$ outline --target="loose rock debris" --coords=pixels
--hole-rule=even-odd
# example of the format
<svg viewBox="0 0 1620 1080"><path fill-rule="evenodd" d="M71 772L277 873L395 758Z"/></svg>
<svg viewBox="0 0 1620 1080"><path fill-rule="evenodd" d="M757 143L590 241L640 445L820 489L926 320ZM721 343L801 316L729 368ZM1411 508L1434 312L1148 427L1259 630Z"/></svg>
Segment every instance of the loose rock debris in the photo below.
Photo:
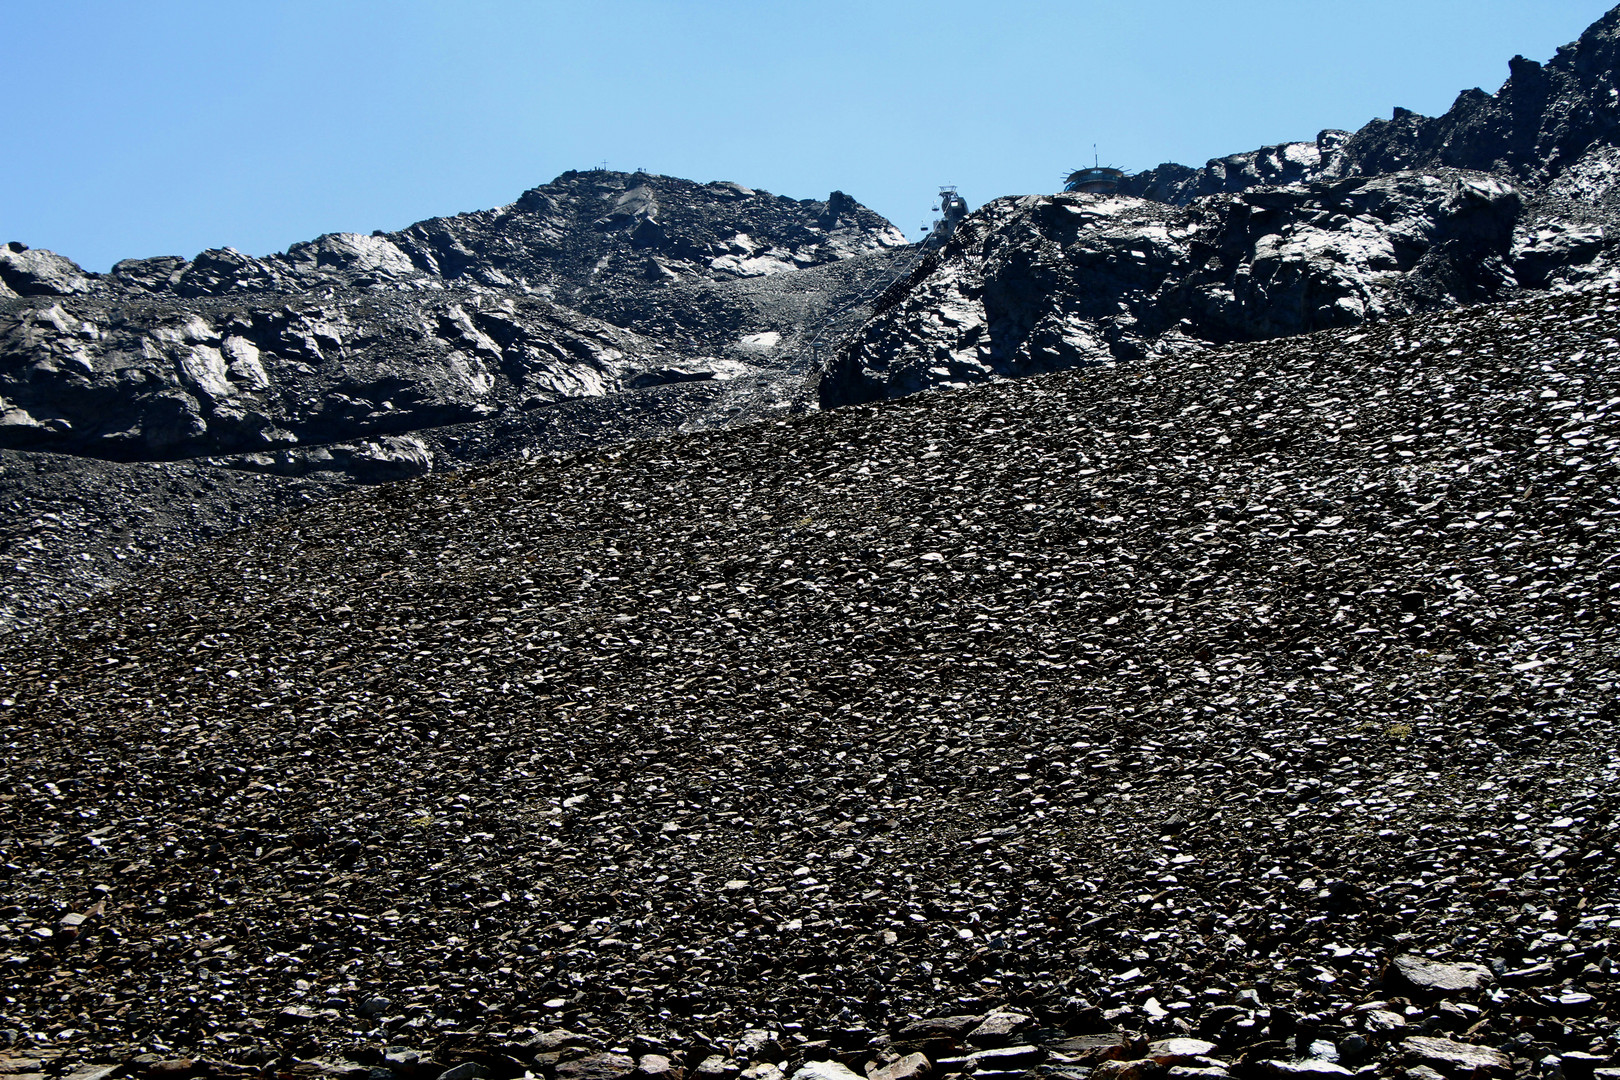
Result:
<svg viewBox="0 0 1620 1080"><path fill-rule="evenodd" d="M91 591L155 572L156 557L131 558L131 548L171 556L223 523L247 527L281 507L364 484L402 479L528 452L577 450L584 446L804 410L817 334L833 338L859 326L868 300L917 256L894 227L841 192L823 202L787 199L731 184L605 172L567 173L501 209L427 221L390 236L327 235L262 260L226 250L121 262L109 275L86 273L62 256L12 243L0 247L0 502L17 520L0 527L0 633L27 624Z"/></svg>
<svg viewBox="0 0 1620 1080"><path fill-rule="evenodd" d="M106 1062L138 1076L597 1077L973 1077L1466 1076L1614 1077L1615 1019L1616 539L1617 292L1592 291L954 392L379 487L231 536L165 579L116 590L0 646L1 1030L13 1072L62 1074Z"/></svg>

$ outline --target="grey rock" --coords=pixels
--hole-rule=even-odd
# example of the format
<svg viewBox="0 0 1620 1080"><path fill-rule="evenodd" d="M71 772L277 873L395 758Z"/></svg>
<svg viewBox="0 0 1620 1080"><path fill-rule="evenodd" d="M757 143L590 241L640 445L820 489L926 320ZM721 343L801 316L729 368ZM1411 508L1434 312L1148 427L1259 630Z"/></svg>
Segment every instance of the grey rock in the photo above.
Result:
<svg viewBox="0 0 1620 1080"><path fill-rule="evenodd" d="M88 1064L79 1067L64 1075L63 1080L107 1080L120 1070L124 1066L117 1064Z"/></svg>
<svg viewBox="0 0 1620 1080"><path fill-rule="evenodd" d="M633 1073L636 1068L636 1061L625 1054L611 1053L595 1054L557 1064L552 1073L560 1080L613 1080Z"/></svg>
<svg viewBox="0 0 1620 1080"><path fill-rule="evenodd" d="M1352 1071L1336 1063L1320 1058L1306 1058L1297 1060L1268 1060L1264 1062L1264 1068L1267 1075L1276 1077L1299 1078L1321 1078L1342 1077L1355 1075Z"/></svg>
<svg viewBox="0 0 1620 1080"><path fill-rule="evenodd" d="M923 1080L932 1073L933 1067L927 1056L920 1053L911 1053L885 1065L879 1066L874 1063L866 1068L867 1080Z"/></svg>
<svg viewBox="0 0 1620 1080"><path fill-rule="evenodd" d="M759 1060L778 1063L785 1059L786 1053L775 1032L762 1029L750 1029L742 1034L736 1041L733 1047L733 1053L740 1058L752 1061Z"/></svg>
<svg viewBox="0 0 1620 1080"><path fill-rule="evenodd" d="M1093 1066L1087 1075L1089 1080L1146 1080L1150 1077L1155 1077L1165 1072L1164 1067L1149 1059L1108 1059L1100 1062Z"/></svg>
<svg viewBox="0 0 1620 1080"><path fill-rule="evenodd" d="M806 1062L790 1074L789 1080L864 1080L861 1076L840 1062L829 1060L812 1060Z"/></svg>
<svg viewBox="0 0 1620 1080"><path fill-rule="evenodd" d="M1376 1035L1386 1034L1404 1029L1407 1025L1406 1019L1401 1014L1385 1009L1370 1009L1362 1014L1361 1022L1367 1031Z"/></svg>
<svg viewBox="0 0 1620 1080"><path fill-rule="evenodd" d="M729 1080L739 1075L742 1070L738 1062L722 1054L711 1054L697 1063L692 1075L700 1080Z"/></svg>
<svg viewBox="0 0 1620 1080"><path fill-rule="evenodd" d="M69 296L88 292L92 287L91 278L72 261L51 251L35 249L13 242L0 246L0 281L12 294L25 297L40 296Z"/></svg>
<svg viewBox="0 0 1620 1080"><path fill-rule="evenodd" d="M971 1069L976 1072L1003 1069L1025 1069L1044 1061L1047 1055L1045 1050L1040 1046L1026 1044L999 1047L977 1051L966 1056Z"/></svg>
<svg viewBox="0 0 1620 1080"><path fill-rule="evenodd" d="M978 1015L956 1015L951 1016L922 1019L905 1024L895 1033L895 1038L900 1041L937 1036L961 1037L981 1023L985 1017Z"/></svg>
<svg viewBox="0 0 1620 1080"><path fill-rule="evenodd" d="M1079 1064L1092 1065L1104 1060L1116 1060L1126 1057L1130 1048L1129 1040L1118 1033L1081 1036L1060 1040L1047 1044L1049 1050Z"/></svg>
<svg viewBox="0 0 1620 1080"><path fill-rule="evenodd" d="M1190 1064L1196 1059L1207 1058L1217 1050L1217 1044L1204 1040L1193 1038L1180 1037L1156 1040L1148 1045L1147 1057L1165 1065Z"/></svg>
<svg viewBox="0 0 1620 1080"><path fill-rule="evenodd" d="M569 1048L599 1050L604 1046L601 1040L587 1034L563 1028L557 1028L538 1033L521 1043L522 1048L529 1051L548 1052Z"/></svg>
<svg viewBox="0 0 1620 1080"><path fill-rule="evenodd" d="M669 1056L662 1054L644 1054L637 1061L636 1073L651 1080L682 1080L685 1071L673 1062Z"/></svg>
<svg viewBox="0 0 1620 1080"><path fill-rule="evenodd" d="M1033 1025L1033 1018L1022 1014L1003 1012L991 1013L980 1023L966 1033L965 1040L971 1045L979 1047L995 1047L1004 1046L1013 1041L1014 1033L1019 1032Z"/></svg>
<svg viewBox="0 0 1620 1080"><path fill-rule="evenodd" d="M1492 1048L1454 1041L1446 1038L1427 1036L1412 1036L1400 1043L1403 1057L1417 1060L1443 1072L1506 1073L1511 1072L1511 1063L1506 1054Z"/></svg>
<svg viewBox="0 0 1620 1080"><path fill-rule="evenodd" d="M1513 184L1485 173L1411 172L1209 197L1182 208L1126 197L1071 194L997 199L972 214L941 253L925 262L902 293L843 346L820 384L822 407L903 396L922 390L1197 350L1216 344L1296 334L1491 297L1514 285L1507 263L1524 198Z"/></svg>
<svg viewBox="0 0 1620 1080"><path fill-rule="evenodd" d="M1395 982L1421 992L1439 995L1463 992L1468 993L1480 991L1494 985L1495 979L1490 970L1482 965L1470 963L1445 963L1410 954L1403 954L1390 961L1389 976Z"/></svg>
<svg viewBox="0 0 1620 1080"><path fill-rule="evenodd" d="M395 1071L410 1072L418 1066L422 1059L420 1052L410 1047L397 1046L384 1049L383 1063Z"/></svg>

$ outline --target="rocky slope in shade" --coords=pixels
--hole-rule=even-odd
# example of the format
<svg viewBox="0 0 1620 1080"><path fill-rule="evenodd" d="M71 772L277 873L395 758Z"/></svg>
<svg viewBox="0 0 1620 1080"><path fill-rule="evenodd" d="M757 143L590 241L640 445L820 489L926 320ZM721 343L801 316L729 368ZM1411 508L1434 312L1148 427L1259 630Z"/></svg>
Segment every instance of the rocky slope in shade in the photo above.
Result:
<svg viewBox="0 0 1620 1080"><path fill-rule="evenodd" d="M23 630L61 607L74 607L90 594L119 583L186 571L179 561L216 538L355 487L506 459L540 460L568 452L695 430L727 427L754 417L783 413L797 404L796 383L768 372L722 381L692 381L575 400L483 421L340 443L186 461L117 463L58 454L0 450L0 507L9 517L0 534L0 632Z"/></svg>
<svg viewBox="0 0 1620 1080"><path fill-rule="evenodd" d="M890 304L847 341L821 381L823 407L909 394L922 389L1140 357L1156 350L1186 350L1214 343L1290 335L1493 296L1516 284L1514 233L1523 215L1523 198L1511 184L1483 173L1405 173L1206 197L1184 208L1119 196L1073 194L997 199L967 218L949 244L886 299ZM1556 243L1549 241L1536 271L1544 282L1563 266Z"/></svg>
<svg viewBox="0 0 1620 1080"><path fill-rule="evenodd" d="M6 1000L0 1024L73 1060L116 1060L147 1046L252 1063L343 1054L406 1080L479 1050L477 1069L571 1080L684 1067L716 1079L819 1057L874 1070L920 1051L940 1075L1084 1075L1089 1064L1066 1036L1101 1029L1210 1038L1185 1076L1340 1075L1326 1059L1385 1078L1417 1063L1455 1077L1531 1072L1549 1054L1585 1069L1613 1060L1615 888L1616 580L1620 293L1590 291L1093 371L1075 372L374 489L225 541L169 580L106 595L0 650ZM1488 993L1423 989L1386 962L1407 953L1490 968ZM897 1030L914 1017L980 1013L999 1003L1030 1017L963 1048L967 1023L926 1036ZM743 1028L772 1028L786 1044L770 1050Z"/></svg>
<svg viewBox="0 0 1620 1080"><path fill-rule="evenodd" d="M1201 170L1170 163L1129 178L1121 192L1183 205L1206 195L1237 192L1253 187L1442 167L1495 172L1537 187L1567 172L1595 147L1615 145L1620 127L1620 87L1615 78L1620 52L1620 10L1617 6L1544 65L1519 56L1510 61L1510 79L1493 95L1474 88L1461 94L1446 115L1430 118L1398 107L1390 120L1373 120L1356 132L1323 131L1314 142L1294 142L1211 160Z"/></svg>
<svg viewBox="0 0 1620 1080"><path fill-rule="evenodd" d="M320 472L306 478L259 475L200 462L154 463L117 463L0 449L0 631L14 630L115 583L161 572L165 563L218 537L343 491L348 485L323 479Z"/></svg>

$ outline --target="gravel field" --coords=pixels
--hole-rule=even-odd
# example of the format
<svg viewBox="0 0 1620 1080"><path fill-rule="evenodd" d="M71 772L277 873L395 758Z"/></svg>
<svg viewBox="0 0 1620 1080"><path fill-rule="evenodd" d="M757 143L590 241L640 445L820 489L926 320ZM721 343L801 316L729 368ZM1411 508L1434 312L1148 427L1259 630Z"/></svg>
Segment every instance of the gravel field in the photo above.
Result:
<svg viewBox="0 0 1620 1080"><path fill-rule="evenodd" d="M1619 292L1591 290L1129 365L1109 366L383 485L229 536L163 576L91 598L81 609L0 641L0 1042L13 1046L0 1071L91 1077L96 1062L168 1080L256 1071L280 1076L647 1078L842 1080L1051 1074L1126 1080L1228 1076L1589 1077L1616 1065L1616 659Z"/></svg>

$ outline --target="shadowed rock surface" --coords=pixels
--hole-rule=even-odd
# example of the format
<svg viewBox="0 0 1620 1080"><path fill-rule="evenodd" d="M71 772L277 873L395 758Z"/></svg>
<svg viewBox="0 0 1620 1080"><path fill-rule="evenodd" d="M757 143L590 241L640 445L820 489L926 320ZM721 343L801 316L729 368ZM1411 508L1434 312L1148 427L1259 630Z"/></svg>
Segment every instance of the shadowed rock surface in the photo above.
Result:
<svg viewBox="0 0 1620 1080"><path fill-rule="evenodd" d="M60 1074L83 1062L127 1062L141 1076L223 1074L499 1077L730 1076L844 1076L843 1069L988 1077L1313 1076L1456 1077L1612 1066L1615 999L1616 580L1620 293L1596 289L981 387L403 482L325 501L180 562L165 579L112 590L0 647L6 992L0 1024ZM1392 960L1488 967L1469 989L1431 978L1420 999Z"/></svg>

